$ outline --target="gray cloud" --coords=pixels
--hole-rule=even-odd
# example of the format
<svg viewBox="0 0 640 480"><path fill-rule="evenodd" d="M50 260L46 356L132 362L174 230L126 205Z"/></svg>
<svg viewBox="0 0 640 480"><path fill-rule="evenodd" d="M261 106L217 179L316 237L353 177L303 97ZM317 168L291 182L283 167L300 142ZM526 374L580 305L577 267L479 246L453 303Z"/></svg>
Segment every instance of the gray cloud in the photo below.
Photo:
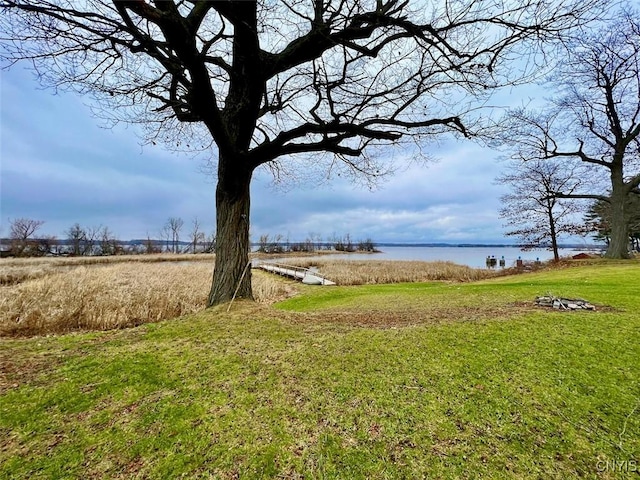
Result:
<svg viewBox="0 0 640 480"><path fill-rule="evenodd" d="M52 96L51 92L39 90L27 72L15 68L2 76L1 166L1 202L2 236L7 233L7 218L27 217L45 220L43 232L60 236L76 221L84 225L106 225L123 239L157 235L168 216L181 216L185 221L184 232L189 229L192 219L197 216L208 232L214 231L214 180L201 174L202 159L167 152L159 147L141 146L133 128L101 129L81 99L71 94ZM467 142L449 140L432 147L432 156L440 160L421 166L413 164L399 170L373 191L358 187L340 177L330 183L307 181L285 192L270 187L270 178L263 172L256 173L252 189L252 234L254 238L264 233L289 235L291 240L303 240L312 232L327 237L349 233L356 239L368 238L382 242L503 242L502 229L497 214L501 188L492 183L500 168L494 153Z"/></svg>
<svg viewBox="0 0 640 480"><path fill-rule="evenodd" d="M495 161L491 152L487 152L476 146L462 144L442 157L439 161L422 167L413 166L397 173L375 191L361 189L342 181L316 188L302 188L284 193L268 189L265 177L257 178L252 207L252 221L254 234L274 233L287 234L294 240L304 239L310 232L345 234L349 233L363 238L370 237L378 241L399 242L503 242L501 223L497 216L500 195L504 189L492 182L501 167Z"/></svg>

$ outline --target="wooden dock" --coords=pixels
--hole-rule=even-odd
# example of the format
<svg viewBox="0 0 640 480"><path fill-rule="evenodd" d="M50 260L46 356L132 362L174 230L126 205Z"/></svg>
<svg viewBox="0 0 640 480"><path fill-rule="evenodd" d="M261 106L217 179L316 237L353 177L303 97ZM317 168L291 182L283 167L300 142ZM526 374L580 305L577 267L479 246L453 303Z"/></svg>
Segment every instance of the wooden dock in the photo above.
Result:
<svg viewBox="0 0 640 480"><path fill-rule="evenodd" d="M268 262L270 263L262 263L252 266L266 271L272 273L298 280L305 284L312 285L335 285L335 283L327 279L316 271L308 268Z"/></svg>

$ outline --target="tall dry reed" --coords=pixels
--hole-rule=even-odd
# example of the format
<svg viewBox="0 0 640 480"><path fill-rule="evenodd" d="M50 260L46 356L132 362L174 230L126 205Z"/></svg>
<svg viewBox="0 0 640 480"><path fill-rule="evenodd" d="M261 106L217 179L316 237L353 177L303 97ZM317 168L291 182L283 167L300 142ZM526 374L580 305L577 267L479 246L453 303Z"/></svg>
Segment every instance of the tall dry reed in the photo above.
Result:
<svg viewBox="0 0 640 480"><path fill-rule="evenodd" d="M185 261L194 262L202 261L209 264L213 264L215 254L201 254L193 255L161 253L163 254L128 255L106 256L52 257L8 258L0 260L0 285L11 285L32 279L39 278L58 272L65 268L94 265L109 265L123 263L148 263L171 262L181 262Z"/></svg>
<svg viewBox="0 0 640 480"><path fill-rule="evenodd" d="M103 330L128 327L172 318L204 309L211 280L212 265L204 262L192 263L130 263L103 264L61 269L38 278L28 279L18 284L0 287L0 335L41 335L82 330ZM258 302L266 303L291 295L291 284L258 272L253 279L255 297Z"/></svg>
<svg viewBox="0 0 640 480"><path fill-rule="evenodd" d="M173 318L204 309L211 280L213 261L178 261L196 259L206 260L213 257L177 255L157 255L157 256L30 259L2 260L0 273L8 278L0 288L0 335L42 335L82 330L103 330L126 327ZM300 260L295 263L302 266L317 266L323 275L341 285L436 281L474 281L498 275L499 272L471 268L449 262ZM296 283L256 270L253 276L254 296L258 302L269 303L295 294L297 287Z"/></svg>
<svg viewBox="0 0 640 480"><path fill-rule="evenodd" d="M370 260L357 261L353 260L310 260L296 260L292 264L304 267L316 266L322 275L340 285L382 284L389 283L442 281L464 282L481 280L499 275L500 272L492 270L478 269L443 261L430 262L416 261Z"/></svg>

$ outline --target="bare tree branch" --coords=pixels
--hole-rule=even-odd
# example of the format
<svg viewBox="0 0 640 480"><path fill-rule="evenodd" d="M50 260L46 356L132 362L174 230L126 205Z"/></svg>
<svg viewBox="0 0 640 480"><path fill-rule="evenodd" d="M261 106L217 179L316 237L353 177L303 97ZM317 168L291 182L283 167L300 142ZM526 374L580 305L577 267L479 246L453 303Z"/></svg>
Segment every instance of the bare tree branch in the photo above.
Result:
<svg viewBox="0 0 640 480"><path fill-rule="evenodd" d="M611 204L611 238L606 255L613 258L626 258L628 254L628 230L626 208L634 191L640 184L640 44L638 12L628 9L620 11L615 19L598 30L579 34L569 42L565 59L548 82L558 93L544 113L520 109L510 112L501 127L500 137L503 143L510 146L513 158L528 160L538 159L566 163L576 160L594 167L593 172L600 172L589 192L578 193L556 188L552 193L553 198L578 199L592 199Z"/></svg>
<svg viewBox="0 0 640 480"><path fill-rule="evenodd" d="M211 145L217 150L216 233L216 266L210 304L228 300L240 280L239 296L251 297L250 274L245 276L249 221L249 186L254 169L263 164L276 173L281 165L321 156L327 177L338 164L370 183L391 169L384 156L375 157L371 152L424 142L444 134L471 136L475 110L498 87L530 80L553 65L546 51L569 30L594 19L609 2L605 0L505 0L493 3L480 0L440 1L375 0L185 1L101 0L0 0L0 59L8 64L24 60L31 62L44 84L95 94L104 115L111 120L143 124L148 141L162 141L174 148L192 144L205 151Z"/></svg>

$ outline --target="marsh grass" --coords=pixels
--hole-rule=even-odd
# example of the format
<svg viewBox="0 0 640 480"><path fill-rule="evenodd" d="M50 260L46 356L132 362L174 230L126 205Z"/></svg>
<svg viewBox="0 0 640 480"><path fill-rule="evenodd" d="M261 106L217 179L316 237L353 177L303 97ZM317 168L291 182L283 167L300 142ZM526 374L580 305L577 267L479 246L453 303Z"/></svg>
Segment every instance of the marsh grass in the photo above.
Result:
<svg viewBox="0 0 640 480"><path fill-rule="evenodd" d="M151 254L149 255L127 255L103 256L55 257L9 258L0 260L0 285L10 285L33 279L40 278L56 272L74 267L96 265L111 265L124 263L135 264L174 262L203 262L212 264L216 255L210 254L187 255L183 254Z"/></svg>
<svg viewBox="0 0 640 480"><path fill-rule="evenodd" d="M108 263L80 266L59 265L36 271L38 275L16 284L0 287L0 335L42 335L84 330L104 330L130 327L146 323L170 319L204 309L211 281L212 265L208 262L169 263L147 262ZM292 294L291 285L278 278L259 273L253 276L254 294L258 302L266 303L285 298Z"/></svg>
<svg viewBox="0 0 640 480"><path fill-rule="evenodd" d="M129 262L142 263L182 262L186 260L191 261L211 261L215 258L215 254L199 254L195 255L183 254L159 253L161 254L129 255L97 256L61 256L21 258L10 258L2 259L0 264L3 268L17 266L21 267L38 265L59 266L72 266L102 264L129 263Z"/></svg>
<svg viewBox="0 0 640 480"><path fill-rule="evenodd" d="M161 321L196 312L205 308L213 267L213 255L183 255L160 254L154 255L99 257L64 257L25 259L3 259L0 265L0 335L28 336L54 334L75 331L127 328L145 323ZM471 282L508 274L510 270L497 271L472 268L447 262L389 261L342 261L306 260L302 257L294 262L301 266L317 266L323 275L343 286L442 281L453 283ZM260 303L271 303L294 296L301 288L301 284L253 269L253 288L255 299Z"/></svg>
<svg viewBox="0 0 640 480"><path fill-rule="evenodd" d="M506 273L505 271L482 269L477 269L445 261L426 262L422 261L366 260L359 261L345 260L307 260L301 259L291 262L295 265L305 267L317 267L324 276L340 285L354 285L400 283L437 281L466 282L475 281L494 277Z"/></svg>
<svg viewBox="0 0 640 480"><path fill-rule="evenodd" d="M199 311L205 307L212 274L213 255L181 255L159 254L153 255L99 257L55 257L27 259L2 259L0 274L0 335L28 336L54 334L75 331L127 328L145 323L169 319ZM296 262L303 266L318 266L324 275L342 285L435 281L466 282L495 276L497 272L475 269L446 262L342 261L313 261L300 258ZM291 297L299 291L299 284L254 269L253 279L254 296L259 303L269 303Z"/></svg>

